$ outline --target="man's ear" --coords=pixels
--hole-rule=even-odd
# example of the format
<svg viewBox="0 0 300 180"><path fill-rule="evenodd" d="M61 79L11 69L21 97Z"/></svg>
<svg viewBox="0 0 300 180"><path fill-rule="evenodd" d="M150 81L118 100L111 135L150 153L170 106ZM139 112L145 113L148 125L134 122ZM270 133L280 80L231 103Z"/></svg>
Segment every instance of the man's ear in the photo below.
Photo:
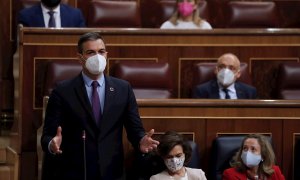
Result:
<svg viewBox="0 0 300 180"><path fill-rule="evenodd" d="M216 66L214 70L215 75L219 74L218 73L218 67Z"/></svg>
<svg viewBox="0 0 300 180"><path fill-rule="evenodd" d="M238 70L238 71L236 75L236 79L240 78L241 74L241 70Z"/></svg>
<svg viewBox="0 0 300 180"><path fill-rule="evenodd" d="M108 55L107 57L108 53L109 52L104 52L106 53L102 56L104 56L107 61L108 59Z"/></svg>
<svg viewBox="0 0 300 180"><path fill-rule="evenodd" d="M77 52L77 57L79 61L80 64L83 64L84 63L84 59L82 54L78 53Z"/></svg>

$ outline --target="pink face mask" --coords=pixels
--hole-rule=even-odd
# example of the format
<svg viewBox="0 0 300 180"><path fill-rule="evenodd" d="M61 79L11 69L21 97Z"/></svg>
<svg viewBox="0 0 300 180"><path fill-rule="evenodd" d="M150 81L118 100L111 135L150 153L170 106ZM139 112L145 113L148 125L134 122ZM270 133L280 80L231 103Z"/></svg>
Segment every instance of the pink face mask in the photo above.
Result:
<svg viewBox="0 0 300 180"><path fill-rule="evenodd" d="M192 14L193 13L194 7L191 3L187 2L181 2L179 3L178 4L178 10L180 14L184 17L186 17Z"/></svg>

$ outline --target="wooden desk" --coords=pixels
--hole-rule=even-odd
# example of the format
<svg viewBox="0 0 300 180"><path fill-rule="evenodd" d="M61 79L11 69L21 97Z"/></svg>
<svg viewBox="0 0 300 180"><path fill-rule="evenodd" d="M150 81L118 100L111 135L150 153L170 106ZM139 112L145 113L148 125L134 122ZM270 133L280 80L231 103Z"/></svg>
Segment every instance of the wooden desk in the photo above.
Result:
<svg viewBox="0 0 300 180"><path fill-rule="evenodd" d="M192 78L191 70L194 63L215 61L224 52L233 52L244 62L249 64L249 70L260 93L261 97L271 97L272 93L270 87L274 87L276 70L277 65L283 61L299 61L300 51L300 30L276 29L264 30L256 29L247 31L243 30L217 29L209 31L197 31L193 30L185 31L176 30L171 31L151 29L54 29L24 28L20 30L20 40L18 52L15 57L15 67L14 71L15 77L15 121L12 131L11 147L17 152L20 158L20 179L30 179L35 180L37 164L36 153L36 131L41 125L43 75L47 62L64 59L76 60L76 47L79 36L85 32L98 31L103 35L109 52L108 71L117 60L144 60L169 62L172 70L176 89L175 93L177 97L183 98L188 96ZM217 133L236 133L253 132L272 133L279 164L282 165L285 175L292 176L292 162L293 132L299 132L300 101L263 101L259 100L247 101L211 101L184 99L174 99L157 101L145 100L139 101L141 115L146 129L155 128L159 133L171 129L183 132L193 132L195 141L201 145L201 153L204 158L209 151L210 145ZM26 162L34 162L29 167Z"/></svg>

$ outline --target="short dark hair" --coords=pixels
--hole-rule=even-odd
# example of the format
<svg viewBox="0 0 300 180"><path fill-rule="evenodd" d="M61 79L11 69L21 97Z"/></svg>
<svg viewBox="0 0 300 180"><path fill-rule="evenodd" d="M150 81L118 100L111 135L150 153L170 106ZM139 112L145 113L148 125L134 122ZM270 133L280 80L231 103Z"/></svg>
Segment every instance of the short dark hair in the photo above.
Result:
<svg viewBox="0 0 300 180"><path fill-rule="evenodd" d="M171 150L177 145L181 145L183 149L183 153L185 154L185 165L190 161L192 152L192 149L188 141L180 134L174 131L168 131L160 137L160 143L158 146L158 152L160 156L164 158L164 157L168 155Z"/></svg>
<svg viewBox="0 0 300 180"><path fill-rule="evenodd" d="M82 48L84 42L90 41L94 41L100 39L104 42L104 41L101 35L97 32L90 32L86 33L81 36L80 37L78 41L78 44L77 49L78 53L82 54L83 50L83 46Z"/></svg>

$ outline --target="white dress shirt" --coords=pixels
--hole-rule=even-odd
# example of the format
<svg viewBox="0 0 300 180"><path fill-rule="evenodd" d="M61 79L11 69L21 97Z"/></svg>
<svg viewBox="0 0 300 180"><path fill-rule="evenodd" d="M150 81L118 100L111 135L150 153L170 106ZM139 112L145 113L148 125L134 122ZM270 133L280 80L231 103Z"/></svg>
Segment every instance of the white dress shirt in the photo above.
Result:
<svg viewBox="0 0 300 180"><path fill-rule="evenodd" d="M199 26L197 25L192 21L187 21L177 20L177 25L175 25L169 21L164 22L161 26L160 28L163 29L212 29L211 25L206 21L204 20L202 20Z"/></svg>
<svg viewBox="0 0 300 180"><path fill-rule="evenodd" d="M59 5L55 8L51 10L54 11L54 15L53 15L55 20L56 28L61 28L61 24L60 11L60 5ZM44 23L46 28L48 28L48 25L50 17L49 13L47 12L51 11L47 8L41 3L42 12L43 12Z"/></svg>
<svg viewBox="0 0 300 180"><path fill-rule="evenodd" d="M230 97L230 99L238 99L237 96L234 82L233 84L226 88L228 91L228 93ZM226 99L225 96L225 92L223 91L224 87L222 87L219 83L219 95L220 99Z"/></svg>
<svg viewBox="0 0 300 180"><path fill-rule="evenodd" d="M100 78L100 79L97 80L99 85L97 88L97 90L100 100L101 110L102 112L100 113L104 114L103 113L105 98L105 79L103 74ZM91 105L92 103L92 85L91 85L94 80L91 79L86 75L82 72L83 78L85 85L85 86L90 103Z"/></svg>

